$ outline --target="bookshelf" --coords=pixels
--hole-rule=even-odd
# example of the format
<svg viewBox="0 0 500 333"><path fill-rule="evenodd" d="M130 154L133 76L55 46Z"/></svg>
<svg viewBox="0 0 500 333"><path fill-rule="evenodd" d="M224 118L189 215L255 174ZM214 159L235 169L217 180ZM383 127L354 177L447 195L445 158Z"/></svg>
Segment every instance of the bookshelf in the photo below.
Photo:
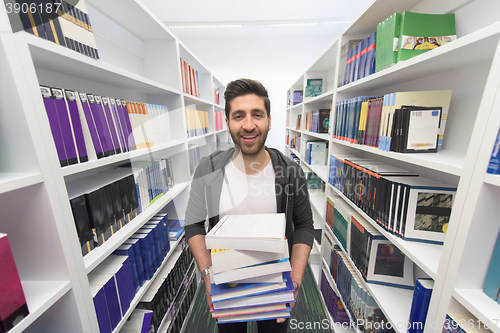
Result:
<svg viewBox="0 0 500 333"><path fill-rule="evenodd" d="M90 291L87 275L130 236L158 212L167 212L169 217L183 219L189 193L190 183L188 147L198 145L202 157L218 149L224 149L231 144L224 123L223 130L215 131L215 110L224 111L224 86L149 10L140 0L87 0L85 3L90 17L100 59L96 60L24 32L12 32L4 5L0 8L0 69L2 76L0 87L0 193L0 207L3 213L0 231L8 234L30 313L10 332L100 332ZM171 140L167 143L65 167L60 166L43 101L40 94L39 85L46 85L140 102L165 105L169 108L170 128ZM66 186L75 180L82 180L129 162L133 163L171 158L176 185L102 245L82 257ZM209 133L188 139L184 109L189 107L208 112ZM180 64L181 58L189 61L200 73L200 98L183 93ZM137 293L128 312L114 332L118 331L153 280L149 280ZM162 263L170 266L177 256L170 257L179 242L171 242L172 249ZM220 89L220 102L215 104L213 89L215 83Z"/></svg>
<svg viewBox="0 0 500 333"><path fill-rule="evenodd" d="M485 173L500 124L500 114L494 111L498 102L500 80L496 74L500 69L500 23L492 13L491 2L478 0L473 2L454 1L438 3L426 0L397 1L391 0L375 0L365 10L289 88L288 93L293 95L293 90L304 89L306 78L323 78L323 90L321 95L297 105L288 104L287 111L291 123L286 130L288 135L300 133L302 138L322 140L329 144L329 154L352 155L373 159L415 172L424 177L458 186L444 245L435 245L404 240L389 234L338 190L327 183L323 196L323 202L329 194L339 196L355 211L362 216L412 260L419 274L431 277L435 284L426 321L433 324L425 328L424 333L441 333L447 312L460 311L469 313L482 322L493 332L500 332L498 317L500 306L482 292L484 281L500 226L493 217L499 214L500 181L498 176ZM379 95L399 91L436 90L452 88L453 92L442 150L434 154L402 154L334 139L329 135L325 137L304 130L304 116L307 111L329 107L339 101L365 95ZM458 40L338 88L338 73L341 47L349 40L365 38L376 29L377 24L396 12L406 10L428 13L455 13ZM412 294L398 297L394 290L382 290L387 287L369 284L365 286L377 301L389 320L394 323L408 321ZM301 159L301 164L328 182L328 172L307 165L295 149L286 147L287 154L294 153ZM315 226L322 225L329 238L335 238L324 220L315 222ZM298 115L302 116L301 130L295 130L295 121ZM322 260L321 267L328 268L326 261ZM325 215L316 213L314 219Z"/></svg>

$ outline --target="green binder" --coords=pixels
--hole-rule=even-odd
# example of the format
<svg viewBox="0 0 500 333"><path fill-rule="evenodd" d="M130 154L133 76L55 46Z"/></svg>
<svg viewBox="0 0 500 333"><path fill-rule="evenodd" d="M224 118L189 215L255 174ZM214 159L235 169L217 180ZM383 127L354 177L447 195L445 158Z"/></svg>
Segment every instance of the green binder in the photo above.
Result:
<svg viewBox="0 0 500 333"><path fill-rule="evenodd" d="M401 13L396 13L377 25L377 39L376 66L375 70L378 71L394 64L398 61L397 55L398 53L399 34L401 18Z"/></svg>
<svg viewBox="0 0 500 333"><path fill-rule="evenodd" d="M398 61L410 59L415 56L426 52L432 49L450 42L456 39L455 18L455 14L423 14L406 11L402 13L401 22L401 29L398 48Z"/></svg>

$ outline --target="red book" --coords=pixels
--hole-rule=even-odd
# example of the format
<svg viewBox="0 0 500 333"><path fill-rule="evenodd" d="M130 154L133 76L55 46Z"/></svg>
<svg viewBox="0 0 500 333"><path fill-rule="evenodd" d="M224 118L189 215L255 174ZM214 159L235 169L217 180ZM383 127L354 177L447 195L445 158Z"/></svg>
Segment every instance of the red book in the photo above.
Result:
<svg viewBox="0 0 500 333"><path fill-rule="evenodd" d="M0 233L0 293L1 297L0 308L0 332L6 332L12 328L30 313L29 312L19 276L7 235Z"/></svg>

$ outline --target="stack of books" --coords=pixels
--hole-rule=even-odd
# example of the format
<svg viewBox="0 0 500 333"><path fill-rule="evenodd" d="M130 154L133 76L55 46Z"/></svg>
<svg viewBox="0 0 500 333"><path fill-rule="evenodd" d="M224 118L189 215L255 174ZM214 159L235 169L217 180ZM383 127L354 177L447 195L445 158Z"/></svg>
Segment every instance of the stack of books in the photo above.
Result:
<svg viewBox="0 0 500 333"><path fill-rule="evenodd" d="M228 215L222 218L219 222L206 236L206 247L211 250L212 264L210 269L211 287L211 299L213 304L212 317L217 319L218 323L224 323L266 320L290 317L290 308L288 304L295 302L294 288L290 274L291 268L289 260L289 253L288 244L284 236L285 230L285 214L256 214L254 215Z"/></svg>

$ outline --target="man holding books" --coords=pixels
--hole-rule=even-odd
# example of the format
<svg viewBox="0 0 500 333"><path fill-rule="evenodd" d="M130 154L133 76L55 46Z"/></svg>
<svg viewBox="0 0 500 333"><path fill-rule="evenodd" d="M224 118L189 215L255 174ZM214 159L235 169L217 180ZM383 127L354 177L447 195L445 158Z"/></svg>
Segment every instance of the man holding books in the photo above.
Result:
<svg viewBox="0 0 500 333"><path fill-rule="evenodd" d="M230 215L285 213L286 219L285 235L289 249L291 269L290 273L296 296L301 285L308 258L313 242L314 232L312 215L305 177L301 168L277 150L265 146L267 134L271 127L270 102L267 91L260 82L248 79L239 79L228 84L224 95L226 102L225 109L227 127L236 147L225 151L217 151L201 160L194 174L185 219L185 230L187 239L203 278L205 284L209 306L213 309L210 296L211 282L208 269L212 265L210 251L206 249L204 221L208 218L212 229L223 216ZM288 319L256 321L260 332L287 332ZM246 332L246 323L218 324L219 332Z"/></svg>

